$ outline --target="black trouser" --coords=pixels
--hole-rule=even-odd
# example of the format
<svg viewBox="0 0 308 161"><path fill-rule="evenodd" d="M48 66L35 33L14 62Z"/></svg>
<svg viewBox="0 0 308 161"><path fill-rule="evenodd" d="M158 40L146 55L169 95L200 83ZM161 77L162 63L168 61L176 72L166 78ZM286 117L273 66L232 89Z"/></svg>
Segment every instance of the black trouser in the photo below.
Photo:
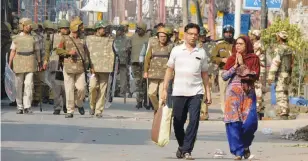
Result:
<svg viewBox="0 0 308 161"><path fill-rule="evenodd" d="M189 96L191 97L181 96L174 96L173 99L173 108L174 120L173 122L175 135L179 145L180 150L184 153L190 153L193 149L197 134L199 123L201 104L201 100L202 102L203 95L199 94L201 95ZM184 130L184 125L187 119L187 114L189 111L189 123L187 127L186 132Z"/></svg>

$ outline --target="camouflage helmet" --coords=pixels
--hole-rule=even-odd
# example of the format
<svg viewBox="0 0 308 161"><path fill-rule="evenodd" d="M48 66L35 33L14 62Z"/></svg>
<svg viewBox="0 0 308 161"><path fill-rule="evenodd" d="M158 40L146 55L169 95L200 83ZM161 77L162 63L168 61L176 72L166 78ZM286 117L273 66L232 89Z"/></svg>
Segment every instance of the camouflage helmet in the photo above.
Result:
<svg viewBox="0 0 308 161"><path fill-rule="evenodd" d="M124 31L125 27L124 25L120 25L119 26L118 25L116 29L118 30L116 31Z"/></svg>
<svg viewBox="0 0 308 161"><path fill-rule="evenodd" d="M80 19L81 18L77 17L71 21L70 26L70 31L73 32L77 32L78 31L80 27L83 23Z"/></svg>
<svg viewBox="0 0 308 161"><path fill-rule="evenodd" d="M68 21L64 19L60 20L58 23L58 27L59 29L64 28L69 28L70 26L70 25L69 21Z"/></svg>
<svg viewBox="0 0 308 161"><path fill-rule="evenodd" d="M52 27L50 25L52 22L48 20L45 20L43 23L43 27L44 29Z"/></svg>
<svg viewBox="0 0 308 161"><path fill-rule="evenodd" d="M157 34L162 33L167 34L165 35L169 35L172 34L172 30L170 28L166 27L162 27L158 29Z"/></svg>
<svg viewBox="0 0 308 161"><path fill-rule="evenodd" d="M109 24L107 21L103 20L99 21L98 20L95 24L95 30L99 29L100 28L106 28Z"/></svg>
<svg viewBox="0 0 308 161"><path fill-rule="evenodd" d="M142 29L143 29L145 32L147 28L147 24L146 24L142 22L137 24L137 28Z"/></svg>
<svg viewBox="0 0 308 161"><path fill-rule="evenodd" d="M199 34L200 36L204 36L208 37L209 33L208 35L209 32L208 29L204 28L206 27L201 26L200 29L200 33Z"/></svg>
<svg viewBox="0 0 308 161"><path fill-rule="evenodd" d="M21 18L19 21L19 30L21 30L22 31L24 26L29 25L33 26L32 25L32 20L28 18Z"/></svg>
<svg viewBox="0 0 308 161"><path fill-rule="evenodd" d="M121 25L126 26L130 25L129 24L129 22L125 20L121 22Z"/></svg>
<svg viewBox="0 0 308 161"><path fill-rule="evenodd" d="M38 29L38 24L37 23L33 23L32 25L32 29L33 31Z"/></svg>
<svg viewBox="0 0 308 161"><path fill-rule="evenodd" d="M164 25L166 26L164 27L169 28L172 32L174 29L174 25L170 23Z"/></svg>
<svg viewBox="0 0 308 161"><path fill-rule="evenodd" d="M4 22L7 27L9 32L12 32L12 28L10 23L6 22Z"/></svg>

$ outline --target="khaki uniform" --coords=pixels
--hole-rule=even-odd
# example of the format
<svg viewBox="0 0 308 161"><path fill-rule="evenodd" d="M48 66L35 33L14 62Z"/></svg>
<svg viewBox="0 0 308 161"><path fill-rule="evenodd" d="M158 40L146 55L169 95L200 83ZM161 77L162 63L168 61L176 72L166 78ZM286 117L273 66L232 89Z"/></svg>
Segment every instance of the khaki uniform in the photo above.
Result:
<svg viewBox="0 0 308 161"><path fill-rule="evenodd" d="M140 65L139 60L140 53L142 49L143 44L149 41L149 35L146 34L142 37L141 38L138 34L134 34L131 38L132 49L131 56L131 60L132 66L131 64L132 71L132 75L134 79L136 87L137 96L136 99L137 103L142 103L144 97L144 93L146 90L146 83L147 82L143 81L143 67Z"/></svg>
<svg viewBox="0 0 308 161"><path fill-rule="evenodd" d="M213 63L214 63L219 66L218 84L219 82L220 97L221 109L224 114L225 97L226 91L226 89L228 82L223 80L221 76L222 72L223 72L223 68L225 64L222 61L223 58L228 58L232 53L232 45L234 44L227 43L229 42L223 40L223 41L217 43L215 47L213 48L212 53L212 57Z"/></svg>
<svg viewBox="0 0 308 161"><path fill-rule="evenodd" d="M120 93L124 95L125 95L128 90L129 92L129 88L127 86L129 83L127 78L129 74L129 65L128 67L129 59L129 53L131 49L131 43L129 39L125 36L119 36L115 38L114 43L114 48L117 55L118 55L120 64L119 65L119 76L117 80L117 85L119 82L120 86Z"/></svg>
<svg viewBox="0 0 308 161"><path fill-rule="evenodd" d="M58 46L57 50L57 54L61 56L65 56L64 61L64 70L63 68L64 84L66 97L66 101L67 113L69 114L73 114L76 105L79 109L83 107L83 101L85 97L85 85L86 87L84 68L85 68L82 62L83 58L85 61L87 57L85 52L83 39L77 38L77 39L72 37L71 35L67 36L63 36ZM72 50L74 50L77 52L76 55L69 55L68 52ZM80 51L82 58L78 55L78 50ZM74 45L73 41L75 42L78 48L78 49Z"/></svg>
<svg viewBox="0 0 308 161"><path fill-rule="evenodd" d="M94 35L92 36L88 36L86 40L86 44L90 53L90 57L92 64L93 65L91 65L95 72L96 73L92 75L90 79L89 90L90 103L90 107L94 112L95 110L95 114L99 114L103 113L104 108L105 104L105 96L108 84L109 76L112 71L113 73L115 62L115 55L113 51L113 43L114 39L110 37L102 37Z"/></svg>
<svg viewBox="0 0 308 161"><path fill-rule="evenodd" d="M266 59L264 50L261 45L261 41L259 39L256 43L255 41L254 48L255 54L259 57L260 61L260 75L259 80L255 82L255 89L257 100L257 112L260 113L264 113L264 108L265 110L264 103L264 96L265 92L264 88L266 87L264 83L264 79L266 79Z"/></svg>
<svg viewBox="0 0 308 161"><path fill-rule="evenodd" d="M59 62L59 55L56 54L56 50L62 38L62 35L60 34L54 34L54 35L50 35L50 40L45 41L45 49L44 64L47 64L48 62L48 70L44 72L49 72L50 76L50 81L52 88L51 90L53 94L54 104L54 110L61 110L63 106L66 106L66 100L65 93L64 82L60 80L56 80L56 72L63 72L62 69L59 68L59 63L63 63L61 62ZM52 41L52 38L53 40L53 44L52 49L50 49ZM52 55L51 56L50 51L52 51Z"/></svg>
<svg viewBox="0 0 308 161"><path fill-rule="evenodd" d="M167 64L170 54L171 51L173 47L173 43L170 43L165 46L161 46L159 42L154 40L155 41L150 41L146 55L144 65L144 72L148 73L149 84L148 91L149 98L153 104L154 110L158 110L159 106L159 100L161 100L161 97L163 89L164 78L165 72L167 68ZM158 101L157 95L158 93L159 99Z"/></svg>
<svg viewBox="0 0 308 161"><path fill-rule="evenodd" d="M205 51L207 55L208 61L209 70L208 71L208 72L210 76L213 72L213 67L214 69L213 64L211 58L211 54L214 47L215 47L215 43L213 42L206 42L205 44L201 43L199 44ZM205 98L207 97L204 97L202 102L201 105L200 115L204 117L206 118L204 119L208 119L208 106L205 102ZM205 91L206 91L205 87L204 90ZM211 83L211 82L212 81L208 82Z"/></svg>
<svg viewBox="0 0 308 161"><path fill-rule="evenodd" d="M33 96L33 72L37 72L38 66L38 62L40 62L41 61L39 44L36 41L32 35L25 35L24 33L20 33L20 34L14 37L11 47L12 50L16 50L16 54L13 60L13 71L15 72L16 80L16 96L17 108L21 110L30 108Z"/></svg>
<svg viewBox="0 0 308 161"><path fill-rule="evenodd" d="M275 48L274 52L275 56L270 67L268 79L276 82L276 94L277 106L278 106L277 110L279 115L289 114L290 109L289 108L288 104L289 104L288 94L289 86L291 82L292 61L293 57L293 53L290 47L285 44L280 44Z"/></svg>

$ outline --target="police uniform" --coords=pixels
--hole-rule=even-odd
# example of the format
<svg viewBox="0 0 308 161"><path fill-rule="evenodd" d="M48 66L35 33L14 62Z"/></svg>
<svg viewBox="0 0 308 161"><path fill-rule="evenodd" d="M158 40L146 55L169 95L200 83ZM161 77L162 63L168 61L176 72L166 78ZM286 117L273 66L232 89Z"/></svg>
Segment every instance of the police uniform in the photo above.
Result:
<svg viewBox="0 0 308 161"><path fill-rule="evenodd" d="M264 81L266 78L266 59L265 52L262 45L260 40L258 40L253 44L254 46L254 50L255 54L259 57L260 63L260 75L259 80L255 82L255 89L257 100L257 111L258 113L263 115L265 107L264 106L264 99L265 89L264 91L265 86ZM259 30L254 30L253 32L252 30L252 35L259 37L261 36L261 31Z"/></svg>
<svg viewBox="0 0 308 161"><path fill-rule="evenodd" d="M49 38L45 43L45 50L46 50L44 58L44 65L48 65L48 68L46 72L49 72L49 77L52 88L52 92L54 96L54 113L52 114L56 115L60 114L61 109L63 108L64 113L67 113L66 102L65 89L63 80L61 78L63 74L63 68L62 70L63 65L62 58L60 60L60 56L56 54L56 50L62 38L62 36L68 36L61 33L56 33L54 34L50 34ZM69 28L69 22L66 20L60 20L58 24L59 29L64 28ZM59 78L56 78L56 77L58 73Z"/></svg>
<svg viewBox="0 0 308 161"><path fill-rule="evenodd" d="M37 72L38 66L41 60L39 44L35 40L33 36L22 32L14 38L11 46L11 50L17 52L13 59L13 71L15 72L16 80L16 85L15 83L16 91L16 99L18 111L16 112L21 115L23 112L28 113L32 111L30 110L33 94L33 72ZM32 21L26 18L20 19L20 24L23 26L32 25Z"/></svg>
<svg viewBox="0 0 308 161"><path fill-rule="evenodd" d="M285 43L281 43L274 49L274 53L275 57L273 58L268 77L269 82L275 81L276 85L276 90L277 110L277 114L281 116L288 116L290 110L288 104L289 106L289 96L288 92L291 81L292 64L293 58L293 52L291 48ZM282 39L287 39L288 35L285 31L282 31L276 34Z"/></svg>
<svg viewBox="0 0 308 161"><path fill-rule="evenodd" d="M140 52L144 43L147 43L149 39L149 35L146 34L141 37L136 32L131 38L132 49L131 56L131 60L132 66L131 64L132 72L132 73L136 87L136 91L137 97L136 96L137 105L140 109L141 108L144 96L144 91L146 91L146 84L142 77L143 73L143 67L140 65L139 60ZM138 24L138 29L139 28L145 31L147 27L146 24L142 23L140 24Z"/></svg>
<svg viewBox="0 0 308 161"><path fill-rule="evenodd" d="M149 74L148 75L149 83L148 91L148 95L153 105L155 113L158 110L159 106L159 101L161 97L163 89L163 84L164 80L165 72L167 68L167 62L169 58L170 54L171 51L173 47L173 43L171 42L167 42L167 44L163 46L161 45L159 41L151 41L151 43L149 44L145 59L144 66L144 72ZM171 34L170 33L167 28L160 28L157 33L163 33L167 35ZM159 96L159 100L158 101L157 95Z"/></svg>
<svg viewBox="0 0 308 161"><path fill-rule="evenodd" d="M90 115L96 115L96 117L101 117L104 109L105 103L105 99L106 91L108 87L108 82L110 73L113 72L115 63L115 55L113 51L113 43L114 39L108 36L92 35L94 36L88 36L86 40L86 44L90 54L91 66L92 71L94 70L90 79L89 89L90 103L90 109L91 107ZM108 25L106 21L100 21L95 24L95 29L104 28Z"/></svg>
<svg viewBox="0 0 308 161"><path fill-rule="evenodd" d="M116 36L116 37L114 41L114 48L117 55L118 55L120 64L119 65L119 75L118 80L120 87L120 94L124 96L129 89L127 86L128 82L127 78L129 70L128 66L131 47L131 44L130 39L128 39L125 35Z"/></svg>
<svg viewBox="0 0 308 161"><path fill-rule="evenodd" d="M211 41L208 41L204 43L202 42L198 43L199 47L204 49L208 59L207 61L208 65L208 71L210 78L213 71L213 64L211 59L211 55L212 51L215 46L215 43ZM200 115L200 120L208 120L209 116L208 111L208 106L205 102L205 96L201 104ZM210 35L209 30L208 32L205 28L201 28L200 35L200 36L203 35L207 37L211 36ZM209 80L209 83L211 83L211 80ZM205 91L206 91L205 87L204 90ZM211 88L211 85L210 86Z"/></svg>
<svg viewBox="0 0 308 161"><path fill-rule="evenodd" d="M76 105L80 114L84 115L83 101L85 97L85 86L86 86L84 69L86 64L83 64L83 60L86 61L87 57L85 50L84 40L79 38L80 37L75 38L71 35L67 36L63 36L58 46L57 50L57 54L64 57L64 67L63 72L64 80L64 84L66 96L66 103L67 111L66 118L72 118L74 111ZM82 24L82 20L76 18L70 22L70 28L71 32L77 32ZM69 52L73 50L76 51L75 55L70 55Z"/></svg>

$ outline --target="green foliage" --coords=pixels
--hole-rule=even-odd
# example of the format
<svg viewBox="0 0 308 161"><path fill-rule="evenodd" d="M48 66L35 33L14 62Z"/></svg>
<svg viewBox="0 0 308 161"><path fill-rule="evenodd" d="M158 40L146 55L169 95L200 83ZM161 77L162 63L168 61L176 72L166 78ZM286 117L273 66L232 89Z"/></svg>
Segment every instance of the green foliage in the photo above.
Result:
<svg viewBox="0 0 308 161"><path fill-rule="evenodd" d="M304 61L305 60L307 60L308 56L308 39L305 40L301 31L299 27L295 24L290 24L288 17L287 19L281 20L283 19L278 19L273 22L268 28L262 31L262 35L261 39L263 43L264 47L267 52L268 55L269 53L272 57L273 55L273 48L277 45L277 41L276 34L277 33L284 30L288 33L288 44L293 50L295 55L294 59L294 63L292 75L292 81L291 90L290 88L291 95L300 95L302 92L302 83L305 75L308 74L306 70L303 69Z"/></svg>

